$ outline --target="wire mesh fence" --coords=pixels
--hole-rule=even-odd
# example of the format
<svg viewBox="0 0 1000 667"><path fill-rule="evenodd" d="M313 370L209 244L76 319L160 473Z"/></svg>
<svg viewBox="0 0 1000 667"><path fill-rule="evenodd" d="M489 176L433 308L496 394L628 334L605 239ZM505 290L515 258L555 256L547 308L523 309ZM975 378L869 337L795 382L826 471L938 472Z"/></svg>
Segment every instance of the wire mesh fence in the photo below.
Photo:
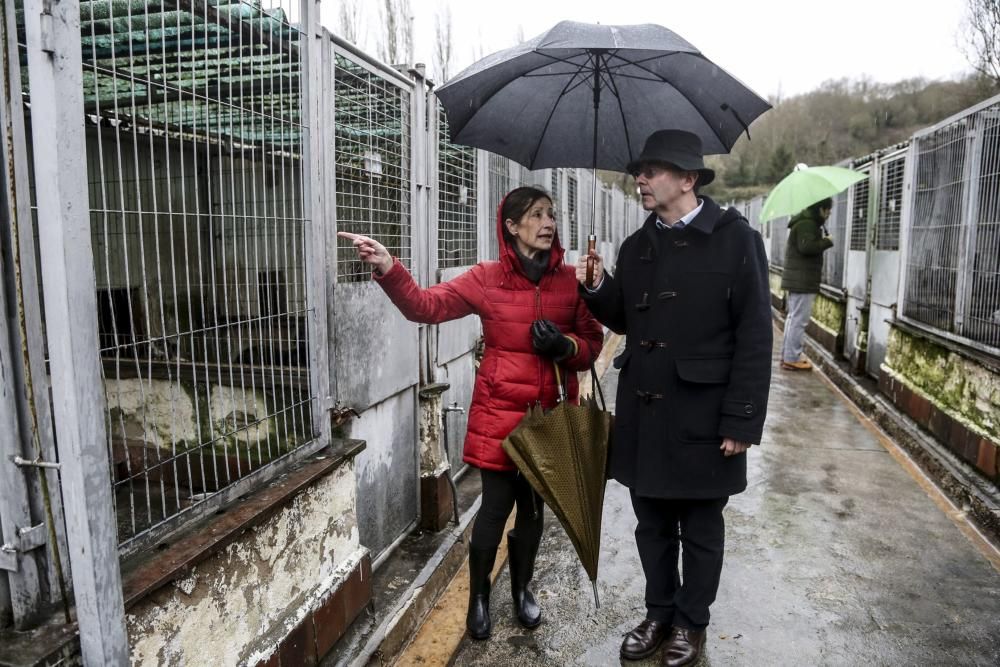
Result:
<svg viewBox="0 0 1000 667"><path fill-rule="evenodd" d="M300 33L289 18L292 2L254 3L81 2L81 34L89 190L98 311L99 340L107 400L106 418L120 540L123 546L236 481L312 439L303 248L308 223L302 208Z"/></svg>
<svg viewBox="0 0 1000 667"><path fill-rule="evenodd" d="M610 241L612 238L612 202L611 191L606 187L601 184L599 192L600 201L599 208L600 221L599 230L599 238L603 241Z"/></svg>
<svg viewBox="0 0 1000 667"><path fill-rule="evenodd" d="M844 274L847 244L846 236L848 209L848 193L844 191L833 197L833 207L830 216L826 222L826 226L834 245L823 254L822 283L836 289L841 289L845 287L845 281Z"/></svg>
<svg viewBox="0 0 1000 667"><path fill-rule="evenodd" d="M967 309L962 330L964 335L975 341L994 348L1000 348L1000 108L994 108L981 113L980 120L979 173L970 174L976 191L975 202L976 215L970 222L972 226L970 233L974 234L974 243L969 244L972 255L967 263L970 272Z"/></svg>
<svg viewBox="0 0 1000 667"><path fill-rule="evenodd" d="M902 152L879 161L878 199L878 211L875 232L875 249L880 250L899 250L899 243L906 154Z"/></svg>
<svg viewBox="0 0 1000 667"><path fill-rule="evenodd" d="M913 189L913 202L906 256L906 272L903 314L917 321L945 331L954 331L956 308L956 289L958 282L961 258L962 222L965 216L964 175L968 146L968 123L961 122L916 139L915 175Z"/></svg>
<svg viewBox="0 0 1000 667"><path fill-rule="evenodd" d="M871 185L870 178L858 182L851 186L848 191L849 228L850 232L849 247L850 251L866 251L868 241L869 207ZM870 175L870 165L860 166L853 163L852 168Z"/></svg>
<svg viewBox="0 0 1000 667"><path fill-rule="evenodd" d="M568 234L568 238L567 249L578 249L580 245L580 221L578 211L579 207L578 196L578 177L573 172L566 175L566 203Z"/></svg>
<svg viewBox="0 0 1000 667"><path fill-rule="evenodd" d="M968 341L974 346L994 352L1000 349L1000 106L999 102L988 105L915 137L914 180L912 199L912 224L905 254L906 261L902 314L911 320Z"/></svg>
<svg viewBox="0 0 1000 667"><path fill-rule="evenodd" d="M488 153L487 161L488 187L487 211L495 217L498 213L499 206L507 192L512 188L510 174L510 160L496 154ZM488 233L488 259L497 259L499 255L499 248L496 232Z"/></svg>
<svg viewBox="0 0 1000 667"><path fill-rule="evenodd" d="M411 167L410 90L369 67L357 57L337 49L334 56L336 203L338 229L369 236L377 240L405 265L409 266L411 253L410 228L410 173ZM347 240L339 239L338 278L344 282L361 282L370 280L371 272L357 257Z"/></svg>
<svg viewBox="0 0 1000 667"><path fill-rule="evenodd" d="M442 107L439 111L438 136L438 262L440 268L467 266L476 263L478 252L477 170L475 149L450 143L446 116Z"/></svg>
<svg viewBox="0 0 1000 667"><path fill-rule="evenodd" d="M770 262L772 266L780 267L784 267L786 254L786 246L788 235L788 224L790 220L790 216L782 216L771 220L767 223L771 229L771 251Z"/></svg>

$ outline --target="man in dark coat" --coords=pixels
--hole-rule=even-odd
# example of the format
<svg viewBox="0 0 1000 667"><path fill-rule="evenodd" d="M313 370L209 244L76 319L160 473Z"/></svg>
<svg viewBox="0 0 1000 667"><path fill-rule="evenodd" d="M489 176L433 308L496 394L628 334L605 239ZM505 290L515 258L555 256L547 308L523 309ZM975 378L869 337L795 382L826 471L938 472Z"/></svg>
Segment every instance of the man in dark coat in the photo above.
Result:
<svg viewBox="0 0 1000 667"><path fill-rule="evenodd" d="M626 349L613 363L620 370L613 449L610 455L610 475L629 488L638 522L635 535L646 580L646 618L626 636L620 651L623 658L640 660L654 653L666 638L663 665L694 665L703 651L709 614L719 586L724 548L723 509L729 497L746 489L746 450L761 439L769 389L772 339L767 261L761 237L735 209L724 210L708 197L696 195L695 187L711 182L715 172L704 167L700 139L687 131L661 130L649 136L638 160L629 166L649 215L641 229L626 239L620 250L614 277L604 272L602 259L593 253L595 286L586 286L587 255L576 264L583 297L595 316L611 330L626 334ZM683 580L677 567L681 544L683 548Z"/></svg>
<svg viewBox="0 0 1000 667"><path fill-rule="evenodd" d="M810 317L814 299L820 288L824 252L833 246L833 241L825 232L824 224L832 212L832 198L826 198L808 207L791 218L788 225L789 229L781 285L787 296L787 315L783 340L781 368L788 370L812 370L812 364L802 357L802 338Z"/></svg>

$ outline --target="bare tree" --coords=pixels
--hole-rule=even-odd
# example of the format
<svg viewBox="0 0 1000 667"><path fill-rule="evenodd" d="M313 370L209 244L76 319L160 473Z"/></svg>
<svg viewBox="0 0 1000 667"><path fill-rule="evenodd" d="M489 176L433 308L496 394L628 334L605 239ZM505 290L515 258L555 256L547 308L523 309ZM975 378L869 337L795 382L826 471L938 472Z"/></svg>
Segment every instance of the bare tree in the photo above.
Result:
<svg viewBox="0 0 1000 667"><path fill-rule="evenodd" d="M413 31L414 17L409 0L396 0L398 10L400 13L399 25L400 31L401 54L407 63L412 64L414 60L414 38Z"/></svg>
<svg viewBox="0 0 1000 667"><path fill-rule="evenodd" d="M1000 83L1000 0L967 0L967 13L964 23L963 42L962 47L966 57L977 72Z"/></svg>
<svg viewBox="0 0 1000 667"><path fill-rule="evenodd" d="M444 82L449 79L453 48L451 7L445 5L437 14L435 18L435 46L434 59L439 81Z"/></svg>
<svg viewBox="0 0 1000 667"><path fill-rule="evenodd" d="M383 29L378 47L379 56L385 63L394 64L412 61L413 49L413 18L409 0L384 0L381 9L382 25Z"/></svg>
<svg viewBox="0 0 1000 667"><path fill-rule="evenodd" d="M338 30L341 37L355 45L359 45L362 38L362 22L363 18L360 0L343 0L339 3L338 20Z"/></svg>
<svg viewBox="0 0 1000 667"><path fill-rule="evenodd" d="M378 47L379 55L382 60L387 63L392 64L397 61L399 44L398 41L399 34L398 25L398 17L395 0L384 0L382 7L382 32Z"/></svg>

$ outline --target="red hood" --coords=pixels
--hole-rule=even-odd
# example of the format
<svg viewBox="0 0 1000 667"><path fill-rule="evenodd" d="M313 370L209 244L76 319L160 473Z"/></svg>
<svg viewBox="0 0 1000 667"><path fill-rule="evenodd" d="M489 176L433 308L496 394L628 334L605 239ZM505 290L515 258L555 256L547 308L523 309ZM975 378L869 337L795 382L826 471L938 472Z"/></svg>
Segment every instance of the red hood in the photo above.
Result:
<svg viewBox="0 0 1000 667"><path fill-rule="evenodd" d="M497 226L496 230L498 238L499 260L505 271L510 272L515 271L524 276L523 268L514 247L505 241L502 213L503 207L506 200L506 195L498 205L497 214ZM550 251L548 268L546 273L551 271L562 263L565 252L559 240L558 226L556 226L553 242Z"/></svg>

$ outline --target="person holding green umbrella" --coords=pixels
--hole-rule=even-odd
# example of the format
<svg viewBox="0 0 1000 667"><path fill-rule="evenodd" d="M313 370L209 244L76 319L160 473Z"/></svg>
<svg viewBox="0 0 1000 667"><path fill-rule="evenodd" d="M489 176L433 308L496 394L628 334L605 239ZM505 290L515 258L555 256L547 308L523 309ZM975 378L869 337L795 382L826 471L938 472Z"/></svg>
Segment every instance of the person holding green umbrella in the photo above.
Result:
<svg viewBox="0 0 1000 667"><path fill-rule="evenodd" d="M802 357L802 341L806 325L809 321L814 300L820 286L824 252L834 245L824 225L832 211L832 199L827 197L807 207L790 219L781 287L787 293L787 313L783 338L781 367L786 370L799 371L810 371L813 365Z"/></svg>
<svg viewBox="0 0 1000 667"><path fill-rule="evenodd" d="M781 368L798 372L811 370L811 363L802 358L802 339L821 280L823 253L833 245L824 225L832 210L832 197L865 178L865 174L850 169L834 166L809 167L801 162L770 191L761 212L760 222L767 222L779 217L791 215L781 287L787 292L787 315L783 342Z"/></svg>

